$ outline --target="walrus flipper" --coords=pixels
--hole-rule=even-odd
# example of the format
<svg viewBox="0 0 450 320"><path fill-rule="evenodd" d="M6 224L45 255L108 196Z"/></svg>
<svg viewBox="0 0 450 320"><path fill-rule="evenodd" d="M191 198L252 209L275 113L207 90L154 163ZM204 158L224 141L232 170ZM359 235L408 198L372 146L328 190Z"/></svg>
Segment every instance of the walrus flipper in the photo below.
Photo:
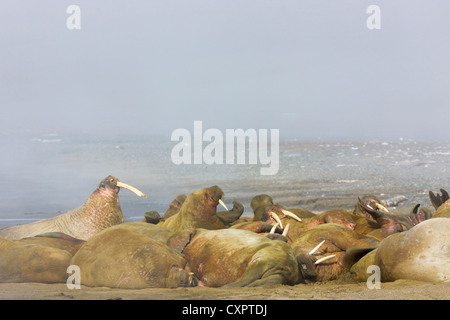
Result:
<svg viewBox="0 0 450 320"><path fill-rule="evenodd" d="M80 241L82 240L73 237L61 232L45 232L47 233L42 233L34 236L37 237L45 237L49 238L62 239L72 241Z"/></svg>
<svg viewBox="0 0 450 320"><path fill-rule="evenodd" d="M234 222L240 218L244 211L244 208L242 204L236 201L233 202L233 207L231 210L227 211L223 211L217 212L217 217L227 226L229 226Z"/></svg>
<svg viewBox="0 0 450 320"><path fill-rule="evenodd" d="M411 215L407 216L408 220L413 224L413 226L418 224L422 222L431 218L432 214L429 210L425 208L420 208L419 210L420 204L417 204L413 209L410 214Z"/></svg>
<svg viewBox="0 0 450 320"><path fill-rule="evenodd" d="M436 195L431 191L429 191L429 197L432 204L435 209L436 209L439 207L450 198L448 193L446 190L442 189L440 189L441 194L437 193Z"/></svg>
<svg viewBox="0 0 450 320"><path fill-rule="evenodd" d="M144 214L144 220L146 223L155 224L155 225L164 220L157 211L149 211Z"/></svg>

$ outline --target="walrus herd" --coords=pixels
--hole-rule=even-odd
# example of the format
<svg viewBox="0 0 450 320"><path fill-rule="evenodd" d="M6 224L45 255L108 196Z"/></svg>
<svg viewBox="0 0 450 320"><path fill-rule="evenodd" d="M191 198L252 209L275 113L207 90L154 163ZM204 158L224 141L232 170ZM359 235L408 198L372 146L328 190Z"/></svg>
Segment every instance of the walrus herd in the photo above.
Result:
<svg viewBox="0 0 450 320"><path fill-rule="evenodd" d="M125 188L143 197L143 192L108 175L98 186L83 205L64 214L37 222L0 229L0 282L67 283L69 266L79 267L81 286L141 289L150 287L169 288L195 286L224 287L288 285L340 279L344 281L368 281L373 265L380 269L380 281L403 279L450 282L450 236L450 202L448 193L442 189L437 194L430 192L430 200L435 212L416 205L407 216L391 214L375 195L356 196L354 210L335 209L315 214L303 208L285 208L266 194L255 195L251 202L253 217L243 218L244 206L236 200L229 211L222 200L224 193L218 186L208 187L174 199L162 217L155 211L146 212L141 222L124 222L118 196L119 188ZM219 204L225 207L225 211L216 211Z"/></svg>

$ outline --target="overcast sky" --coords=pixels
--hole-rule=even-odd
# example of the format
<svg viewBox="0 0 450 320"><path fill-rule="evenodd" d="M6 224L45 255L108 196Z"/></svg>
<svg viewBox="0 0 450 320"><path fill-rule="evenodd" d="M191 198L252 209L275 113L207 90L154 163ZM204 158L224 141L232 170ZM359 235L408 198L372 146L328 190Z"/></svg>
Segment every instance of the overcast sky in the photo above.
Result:
<svg viewBox="0 0 450 320"><path fill-rule="evenodd" d="M48 132L119 135L126 134L168 134L178 128L193 129L193 120L202 120L204 128L280 129L280 136L304 139L397 139L401 137L422 140L450 140L450 1L261 1L248 0L112 1L28 1L1 1L0 9L0 133L31 132ZM381 8L381 30L371 30L366 27L367 7L375 3ZM67 6L77 4L81 10L81 30L69 30L66 26Z"/></svg>

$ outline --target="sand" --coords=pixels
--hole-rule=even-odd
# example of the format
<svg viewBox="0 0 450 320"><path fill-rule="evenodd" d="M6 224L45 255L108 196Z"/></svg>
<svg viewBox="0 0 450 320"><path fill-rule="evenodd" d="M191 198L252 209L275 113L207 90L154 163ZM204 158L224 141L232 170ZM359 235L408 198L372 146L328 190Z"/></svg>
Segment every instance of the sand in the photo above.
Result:
<svg viewBox="0 0 450 320"><path fill-rule="evenodd" d="M103 287L89 287L83 286L79 289L68 289L65 284L15 283L0 283L0 299L23 300L105 300L109 299L134 300L309 300L313 299L322 300L450 300L450 283L433 283L410 280L400 280L382 283L380 289L368 289L365 282L357 283L343 283L337 280L322 283L306 284L300 284L293 286L279 285L267 288L240 288L228 289L201 287L168 289L164 288L151 288L135 290L131 289L115 289Z"/></svg>

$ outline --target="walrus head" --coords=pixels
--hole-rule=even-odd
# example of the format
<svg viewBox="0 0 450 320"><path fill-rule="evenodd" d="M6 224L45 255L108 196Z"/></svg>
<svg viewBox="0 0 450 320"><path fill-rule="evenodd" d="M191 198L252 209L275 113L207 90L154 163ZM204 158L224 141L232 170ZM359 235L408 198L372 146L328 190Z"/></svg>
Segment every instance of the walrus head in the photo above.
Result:
<svg viewBox="0 0 450 320"><path fill-rule="evenodd" d="M262 221L262 217L264 213L265 208L274 204L272 199L269 195L263 194L253 197L250 204L252 209L254 213L254 217L253 220L256 221Z"/></svg>
<svg viewBox="0 0 450 320"><path fill-rule="evenodd" d="M288 217L291 217L299 222L303 221L300 218L293 213L289 211L284 209L282 206L278 205L273 205L265 207L264 211L261 217L261 221L266 222L267 222L273 225L278 224L278 226L282 229L283 229L283 225L281 221L281 219Z"/></svg>
<svg viewBox="0 0 450 320"><path fill-rule="evenodd" d="M202 189L201 192L203 192L203 197L201 197L202 201L201 201L203 205L207 208L214 208L214 214L216 213L216 209L218 204L221 204L228 212L228 208L225 205L221 199L222 198L224 194L222 190L217 186L213 186L209 188Z"/></svg>
<svg viewBox="0 0 450 320"><path fill-rule="evenodd" d="M98 187L97 189L101 194L113 196L119 193L120 188L124 188L129 190L141 197L146 197L146 195L136 188L129 185L125 183L121 182L115 177L114 177L110 175L104 179L100 182Z"/></svg>
<svg viewBox="0 0 450 320"><path fill-rule="evenodd" d="M372 195L366 195L361 198L358 197L358 201L353 212L353 214L361 216L365 216L367 218L371 220L377 220L373 217L374 213L375 215L385 213L389 213L389 211L382 205L380 200L376 197Z"/></svg>
<svg viewBox="0 0 450 320"><path fill-rule="evenodd" d="M222 190L217 186L213 186L211 187L202 189L189 194L180 209L180 213L185 214L189 214L197 217L198 218L204 217L206 218L210 216L216 215L217 205L220 204L225 207L226 210L228 210L221 199L224 194Z"/></svg>

